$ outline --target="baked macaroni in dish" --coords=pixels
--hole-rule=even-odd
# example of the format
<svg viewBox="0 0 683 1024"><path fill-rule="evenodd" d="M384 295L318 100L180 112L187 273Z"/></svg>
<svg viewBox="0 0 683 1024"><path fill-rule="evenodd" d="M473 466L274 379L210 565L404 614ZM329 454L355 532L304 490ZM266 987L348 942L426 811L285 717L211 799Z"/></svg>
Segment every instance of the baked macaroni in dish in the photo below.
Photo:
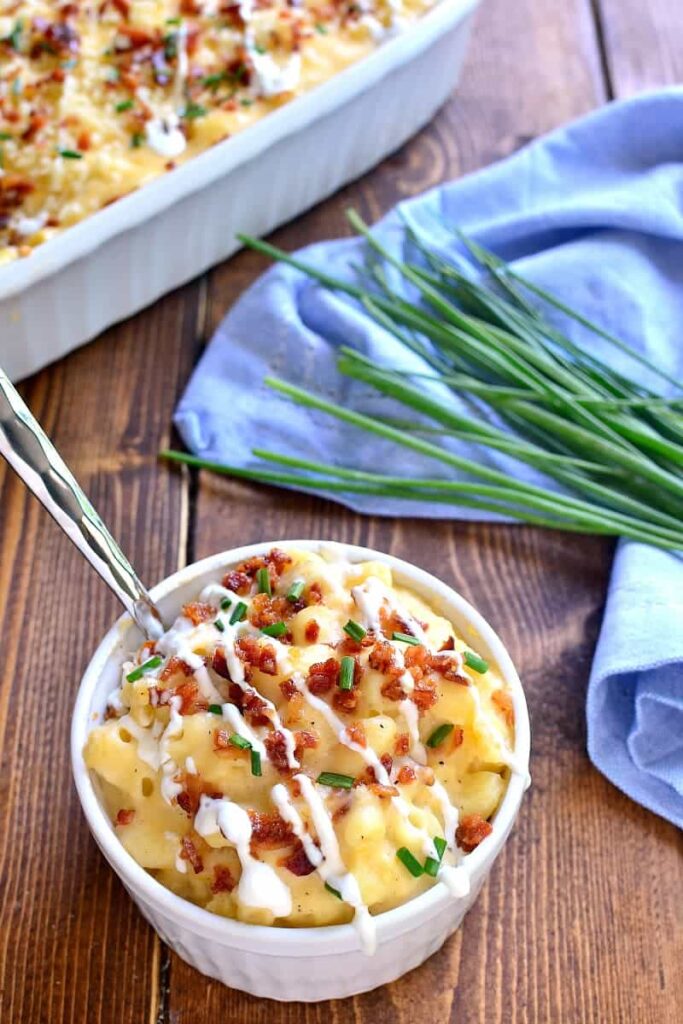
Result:
<svg viewBox="0 0 683 1024"><path fill-rule="evenodd" d="M327 80L418 18L436 0L0 0L0 264L28 254L41 242L256 121L281 104Z"/></svg>
<svg viewBox="0 0 683 1024"><path fill-rule="evenodd" d="M120 686L109 698L105 720L92 727L84 753L122 845L145 868L173 892L213 912L249 923L283 926L317 926L354 921L366 952L374 947L373 916L406 902L440 881L456 896L467 895L469 881L463 858L491 834L489 819L499 804L515 761L511 752L514 729L513 701L496 671L475 652L476 636L462 638L418 596L395 584L390 568L381 562L350 563L331 551L272 550L266 557L253 557L203 589L157 642L148 641L123 666Z"/></svg>

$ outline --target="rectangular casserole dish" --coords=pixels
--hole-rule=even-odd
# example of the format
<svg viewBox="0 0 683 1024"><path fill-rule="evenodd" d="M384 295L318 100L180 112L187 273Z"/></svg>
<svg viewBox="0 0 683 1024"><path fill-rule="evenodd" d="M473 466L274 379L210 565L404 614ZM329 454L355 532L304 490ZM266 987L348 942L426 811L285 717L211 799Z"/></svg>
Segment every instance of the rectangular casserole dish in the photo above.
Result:
<svg viewBox="0 0 683 1024"><path fill-rule="evenodd" d="M31 256L0 267L0 362L12 380L19 380L63 355L237 251L236 232L264 235L318 202L375 165L428 122L458 82L473 13L480 0L442 0L407 32L383 44L371 55L199 156L94 214L37 248Z"/></svg>

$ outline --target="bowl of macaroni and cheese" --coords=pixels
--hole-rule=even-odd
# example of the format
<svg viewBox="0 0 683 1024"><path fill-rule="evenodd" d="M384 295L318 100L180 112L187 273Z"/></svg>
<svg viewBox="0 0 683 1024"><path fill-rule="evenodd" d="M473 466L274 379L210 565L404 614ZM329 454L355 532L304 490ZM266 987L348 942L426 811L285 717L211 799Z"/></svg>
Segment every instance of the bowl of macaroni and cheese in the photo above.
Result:
<svg viewBox="0 0 683 1024"><path fill-rule="evenodd" d="M513 825L528 780L529 724L522 688L509 656L487 623L463 598L433 576L392 556L350 545L296 541L258 544L217 555L179 571L152 591L168 626L157 640L147 640L124 615L102 641L83 679L74 714L72 737L73 774L86 817L101 850L158 934L188 963L232 987L275 999L308 1001L348 996L393 980L427 959L461 923Z"/></svg>

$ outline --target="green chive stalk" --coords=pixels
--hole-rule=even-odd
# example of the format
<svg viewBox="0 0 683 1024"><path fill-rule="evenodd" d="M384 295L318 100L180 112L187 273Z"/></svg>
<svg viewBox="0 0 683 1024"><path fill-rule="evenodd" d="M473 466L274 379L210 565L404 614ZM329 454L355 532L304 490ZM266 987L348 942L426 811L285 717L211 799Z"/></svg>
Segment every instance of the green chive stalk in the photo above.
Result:
<svg viewBox="0 0 683 1024"><path fill-rule="evenodd" d="M353 210L349 222L368 242L367 258L352 281L338 279L262 241L241 236L243 244L299 270L327 289L342 293L362 305L368 316L429 367L429 372L407 370L379 363L348 347L339 349L338 371L403 405L407 418L367 417L277 378L268 377L264 383L297 404L336 418L393 446L415 451L434 463L458 470L466 479L443 479L436 475L409 477L364 471L259 449L253 452L262 464L247 469L216 463L179 452L161 452L165 458L244 479L332 494L358 494L480 509L548 528L629 538L670 550L683 550L683 384L627 344L518 273L473 240L453 229L477 267L477 276L433 251L408 223L405 227L410 259L403 260L387 250ZM530 483L453 451L438 440L453 436L528 464L561 485L561 491ZM546 309L567 316L632 360L637 377L618 371L565 335L546 315ZM397 272L418 298L410 301L391 284ZM649 375L676 391L665 396L640 380ZM438 392L425 392L423 380L442 385ZM466 398L464 407L452 401L455 395ZM492 410L502 427L486 418Z"/></svg>

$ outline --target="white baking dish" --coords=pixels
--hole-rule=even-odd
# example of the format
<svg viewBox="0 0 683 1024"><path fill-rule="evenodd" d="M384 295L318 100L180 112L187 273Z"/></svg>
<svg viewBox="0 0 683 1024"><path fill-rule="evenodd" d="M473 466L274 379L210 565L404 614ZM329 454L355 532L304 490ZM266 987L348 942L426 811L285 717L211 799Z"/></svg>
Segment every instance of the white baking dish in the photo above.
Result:
<svg viewBox="0 0 683 1024"><path fill-rule="evenodd" d="M46 242L30 256L0 268L0 362L11 379L18 380L94 337L108 326L128 316L232 254L239 246L235 233L265 234L324 198L377 163L428 122L456 84L464 56L472 13L480 0L443 0L405 33L383 44L376 52L234 136Z"/></svg>
<svg viewBox="0 0 683 1024"><path fill-rule="evenodd" d="M103 714L108 697L119 683L121 666L127 653L141 643L142 636L125 614L102 640L82 680L74 711L71 739L73 773L81 803L94 838L148 921L175 952L202 973L250 994L281 1000L312 1001L346 997L389 982L417 966L442 946L470 908L513 826L526 787L530 740L528 714L522 687L507 651L487 622L458 593L424 571L390 555L351 545L334 545L349 561L381 560L391 568L395 580L425 598L437 612L450 619L462 636L476 636L477 651L498 669L512 696L515 715L515 761L520 770L511 775L503 800L494 817L492 834L463 861L470 877L470 893L456 900L441 883L396 909L377 916L377 953L370 958L361 951L357 932L352 925L288 929L252 925L213 914L178 897L142 869L119 842L82 756L94 713ZM151 590L167 621L173 621L182 605L231 566L271 549L272 541L225 552L186 567ZM287 546L312 550L333 545L308 540L287 542Z"/></svg>

